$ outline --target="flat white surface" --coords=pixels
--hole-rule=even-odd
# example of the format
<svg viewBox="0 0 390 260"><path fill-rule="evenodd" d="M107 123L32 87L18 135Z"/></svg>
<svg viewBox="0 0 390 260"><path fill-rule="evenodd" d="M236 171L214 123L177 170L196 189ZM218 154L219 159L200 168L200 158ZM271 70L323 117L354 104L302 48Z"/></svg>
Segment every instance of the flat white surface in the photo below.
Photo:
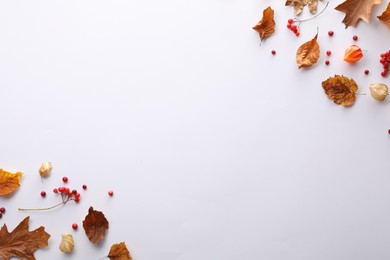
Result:
<svg viewBox="0 0 390 260"><path fill-rule="evenodd" d="M48 248L36 251L36 259L97 259L107 254L112 243L125 241L135 260L301 260L390 259L390 142L387 130L390 126L390 103L378 103L368 95L359 97L352 108L337 106L323 94L321 82L336 73L355 78L360 88L359 93L368 93L368 84L376 82L390 83L380 76L379 54L389 49L390 30L375 18L385 9L387 2L373 7L372 23L346 29L341 22L345 14L333 10L342 1L333 1L320 17L301 25L301 36L297 38L286 29L287 19L293 17L293 8L284 7L284 1L234 0L214 0L38 1L0 1L0 168L24 172L21 188L10 197L0 197L0 204L8 209L1 221L11 230L26 216L31 216L30 229L44 225L51 236ZM48 206L59 201L50 191L61 184L61 177L69 176L69 187L80 189L83 183L88 185L79 205L71 204L50 212L17 212L18 207ZM95 247L88 241L81 226L89 206L104 212L110 223L110 229L104 241ZM321 51L319 63L310 70L297 70L295 52L299 45L314 37L318 26ZM252 29L268 5L275 9L276 33L259 47L259 36ZM365 50L365 58L351 66L341 61L345 48L355 43ZM76 245L75 252L67 257L58 250L61 233L73 233ZM53 161L53 174L42 183L37 172L40 162ZM324 66L326 49L332 50L331 66ZM76 233L70 225L76 221L81 228ZM114 189L115 197L106 196L109 189ZM41 189L49 194L44 200L40 196ZM326 33L331 29L336 33L331 39ZM355 33L360 37L357 43L351 39ZM302 18L311 17L305 8ZM368 77L362 73L365 69L372 71ZM269 55L272 48L278 52L276 56Z"/></svg>

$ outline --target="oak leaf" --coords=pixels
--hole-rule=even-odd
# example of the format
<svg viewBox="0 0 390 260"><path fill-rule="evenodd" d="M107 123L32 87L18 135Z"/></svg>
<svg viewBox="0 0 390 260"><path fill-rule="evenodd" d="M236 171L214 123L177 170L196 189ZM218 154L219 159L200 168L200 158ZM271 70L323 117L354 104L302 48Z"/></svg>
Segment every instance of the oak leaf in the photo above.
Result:
<svg viewBox="0 0 390 260"><path fill-rule="evenodd" d="M377 16L377 18L387 25L390 29L390 2L387 6L387 9L379 16Z"/></svg>
<svg viewBox="0 0 390 260"><path fill-rule="evenodd" d="M320 53L320 49L319 45L317 41L318 33L317 33L313 39L301 45L298 49L296 55L296 59L298 66L298 68L306 67L310 67L316 63L318 61Z"/></svg>
<svg viewBox="0 0 390 260"><path fill-rule="evenodd" d="M356 26L358 22L360 19L366 22L367 23L369 23L371 14L372 7L376 4L380 4L382 0L346 0L346 1L339 5L335 8L337 10L345 13L346 14L342 22L345 24L346 28L349 26Z"/></svg>
<svg viewBox="0 0 390 260"><path fill-rule="evenodd" d="M358 89L358 85L355 81L344 76L336 75L334 77L330 77L326 80L322 82L322 86L329 99L333 100L335 104L346 106L352 106L356 99L356 93Z"/></svg>
<svg viewBox="0 0 390 260"><path fill-rule="evenodd" d="M132 260L132 256L131 256L129 251L126 246L125 242L120 242L122 243L112 245L110 249L109 254L106 256L108 257L112 260Z"/></svg>
<svg viewBox="0 0 390 260"><path fill-rule="evenodd" d="M294 6L294 13L297 15L299 15L302 11L305 6L308 5L309 9L312 14L316 13L317 11L318 0L287 0L285 4L285 6ZM319 0L322 1L324 0Z"/></svg>
<svg viewBox="0 0 390 260"><path fill-rule="evenodd" d="M273 34L275 31L274 11L270 6L264 10L262 19L253 27L252 28L259 33L260 38L261 42L266 38Z"/></svg>
<svg viewBox="0 0 390 260"><path fill-rule="evenodd" d="M28 230L29 217L27 217L10 233L9 233L6 225L4 224L0 231L0 259L8 260L12 257L16 257L25 260L35 260L34 252L38 249L48 246L48 240L51 236L43 229L46 229L42 226L35 230L30 232Z"/></svg>
<svg viewBox="0 0 390 260"><path fill-rule="evenodd" d="M109 223L102 212L100 211L94 210L93 207L89 207L89 212L85 218L83 222L83 227L88 238L93 244L97 244L100 240L104 238L109 227Z"/></svg>
<svg viewBox="0 0 390 260"><path fill-rule="evenodd" d="M0 195L6 195L11 193L20 187L20 182L23 173L19 172L15 173L8 172L3 170L4 169L0 169Z"/></svg>

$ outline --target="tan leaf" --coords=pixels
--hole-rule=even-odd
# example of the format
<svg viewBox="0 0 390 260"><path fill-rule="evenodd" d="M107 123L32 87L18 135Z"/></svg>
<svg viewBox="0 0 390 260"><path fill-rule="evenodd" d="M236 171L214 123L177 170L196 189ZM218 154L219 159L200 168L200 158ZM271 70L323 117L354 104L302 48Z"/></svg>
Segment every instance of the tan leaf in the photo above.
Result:
<svg viewBox="0 0 390 260"><path fill-rule="evenodd" d="M126 246L125 242L120 242L122 243L112 245L109 252L108 257L112 260L132 260L132 257Z"/></svg>
<svg viewBox="0 0 390 260"><path fill-rule="evenodd" d="M354 104L356 97L356 93L358 89L358 85L355 81L344 76L336 75L334 77L330 77L326 80L322 82L322 86L329 99L333 100L335 104L346 106L351 106Z"/></svg>
<svg viewBox="0 0 390 260"><path fill-rule="evenodd" d="M299 15L302 11L305 6L308 5L309 9L312 14L316 13L317 11L318 0L287 0L285 4L285 6L294 6L294 13L297 15ZM324 0L319 0L322 1Z"/></svg>
<svg viewBox="0 0 390 260"><path fill-rule="evenodd" d="M387 6L387 9L379 16L377 18L387 25L390 29L390 2Z"/></svg>
<svg viewBox="0 0 390 260"><path fill-rule="evenodd" d="M30 232L28 230L29 217L27 217L10 233L9 233L6 225L4 224L0 231L0 259L8 260L12 257L17 257L24 260L35 260L34 252L38 249L48 246L48 240L51 236L43 229L46 229L42 226L35 230Z"/></svg>
<svg viewBox="0 0 390 260"><path fill-rule="evenodd" d="M23 173L19 172L15 173L16 174L12 173L0 169L0 195L6 195L11 193L17 189L18 189L20 185L20 181Z"/></svg>
<svg viewBox="0 0 390 260"><path fill-rule="evenodd" d="M380 4L382 0L346 0L346 1L339 5L335 8L337 10L345 13L346 14L342 22L346 25L346 29L349 26L356 26L356 25L360 19L366 21L364 22L369 23L371 14L372 7L376 4Z"/></svg>
<svg viewBox="0 0 390 260"><path fill-rule="evenodd" d="M261 40L262 41L266 38L273 34L275 31L274 11L270 6L264 10L262 19L253 27L254 30L258 32Z"/></svg>
<svg viewBox="0 0 390 260"><path fill-rule="evenodd" d="M88 215L85 218L83 222L83 227L89 240L94 244L97 244L100 240L104 238L108 229L109 225L109 223L102 212L94 210L92 206L91 208L90 206Z"/></svg>
<svg viewBox="0 0 390 260"><path fill-rule="evenodd" d="M298 68L306 67L310 67L316 63L318 61L320 53L320 49L319 45L317 41L318 33L317 33L313 39L301 45L298 49L296 55L296 59L298 66Z"/></svg>

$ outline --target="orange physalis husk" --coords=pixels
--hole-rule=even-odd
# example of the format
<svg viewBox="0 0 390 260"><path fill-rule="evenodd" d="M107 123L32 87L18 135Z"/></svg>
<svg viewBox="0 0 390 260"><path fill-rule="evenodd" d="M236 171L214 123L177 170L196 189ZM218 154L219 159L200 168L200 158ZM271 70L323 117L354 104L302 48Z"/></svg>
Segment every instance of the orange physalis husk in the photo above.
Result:
<svg viewBox="0 0 390 260"><path fill-rule="evenodd" d="M346 49L344 56L344 61L351 63L357 62L359 60L363 57L363 55L362 51L360 47L356 45L351 45L350 47Z"/></svg>

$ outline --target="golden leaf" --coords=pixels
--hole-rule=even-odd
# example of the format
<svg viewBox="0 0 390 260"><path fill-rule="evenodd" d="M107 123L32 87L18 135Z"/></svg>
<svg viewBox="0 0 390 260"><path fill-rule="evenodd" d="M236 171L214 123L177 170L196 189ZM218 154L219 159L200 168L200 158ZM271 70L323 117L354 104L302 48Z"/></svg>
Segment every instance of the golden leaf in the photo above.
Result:
<svg viewBox="0 0 390 260"><path fill-rule="evenodd" d="M18 189L20 185L20 181L23 173L19 172L15 173L16 174L12 173L0 169L0 195L6 195L11 193L17 189Z"/></svg>
<svg viewBox="0 0 390 260"><path fill-rule="evenodd" d="M356 97L356 93L358 89L358 85L355 81L344 76L336 75L334 77L330 77L326 80L322 82L322 86L329 99L333 100L335 104L346 106L351 106L354 104Z"/></svg>
<svg viewBox="0 0 390 260"><path fill-rule="evenodd" d="M299 15L302 11L304 7L308 4L310 12L313 14L317 12L317 8L318 0L287 0L285 4L285 6L294 6L294 13L297 15ZM322 1L324 0L319 0Z"/></svg>
<svg viewBox="0 0 390 260"><path fill-rule="evenodd" d="M253 27L254 30L258 32L261 40L262 41L266 38L273 34L275 31L274 11L270 6L264 10L262 19Z"/></svg>
<svg viewBox="0 0 390 260"><path fill-rule="evenodd" d="M51 236L46 232L44 227L42 226L32 231L28 231L29 227L29 217L27 217L10 233L9 233L6 225L4 224L0 231L0 259L9 259L12 257L17 257L20 259L35 260L34 252L38 249L48 246L48 240Z"/></svg>
<svg viewBox="0 0 390 260"><path fill-rule="evenodd" d="M348 48L347 48L344 54L344 61L351 63L354 63L361 59L363 57L363 53L360 47L356 45L352 45Z"/></svg>
<svg viewBox="0 0 390 260"><path fill-rule="evenodd" d="M335 8L337 10L345 13L346 14L342 22L346 25L346 29L349 26L356 26L356 25L360 19L366 21L364 22L369 23L371 14L371 12L373 5L382 3L381 2L381 0L346 0L346 1L339 5Z"/></svg>
<svg viewBox="0 0 390 260"><path fill-rule="evenodd" d="M108 256L106 256L110 258L110 260L132 260L132 257L126 246L125 242L120 242L122 243L112 245L109 252Z"/></svg>
<svg viewBox="0 0 390 260"><path fill-rule="evenodd" d="M296 59L298 66L298 68L305 67L310 67L316 63L318 61L320 53L320 49L319 45L317 41L318 33L317 33L313 39L301 45L298 49L296 55Z"/></svg>
<svg viewBox="0 0 390 260"><path fill-rule="evenodd" d="M390 29L390 2L387 6L387 9L379 16L377 18L387 25Z"/></svg>

